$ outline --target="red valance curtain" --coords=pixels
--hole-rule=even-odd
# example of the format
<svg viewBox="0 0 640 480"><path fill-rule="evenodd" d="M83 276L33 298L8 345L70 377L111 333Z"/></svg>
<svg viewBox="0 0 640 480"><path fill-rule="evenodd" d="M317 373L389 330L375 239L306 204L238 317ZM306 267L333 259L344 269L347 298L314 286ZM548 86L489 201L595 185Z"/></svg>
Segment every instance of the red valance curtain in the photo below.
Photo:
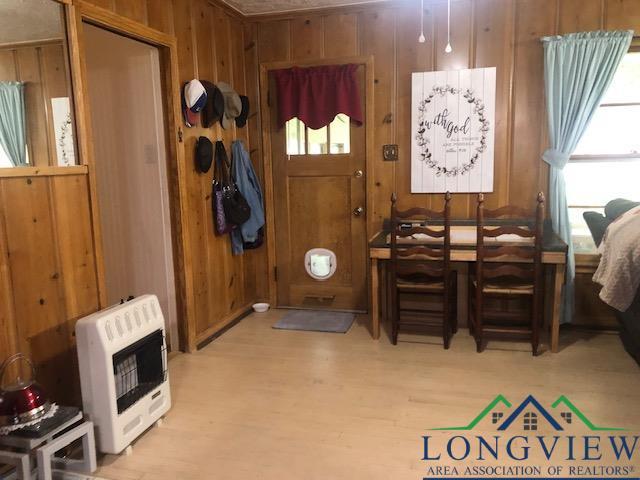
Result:
<svg viewBox="0 0 640 480"><path fill-rule="evenodd" d="M356 73L358 66L354 64L346 64L304 68L295 67L273 71L277 88L278 122L280 129L289 120L296 117L312 129L319 129L331 123L337 114L342 113L348 115L353 123L361 126L363 122L360 95Z"/></svg>

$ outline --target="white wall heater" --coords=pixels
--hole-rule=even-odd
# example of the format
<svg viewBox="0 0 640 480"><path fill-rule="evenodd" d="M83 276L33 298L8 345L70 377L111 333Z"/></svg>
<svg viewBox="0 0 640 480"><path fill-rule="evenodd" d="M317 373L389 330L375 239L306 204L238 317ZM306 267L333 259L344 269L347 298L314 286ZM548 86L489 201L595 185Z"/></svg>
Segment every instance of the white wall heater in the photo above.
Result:
<svg viewBox="0 0 640 480"><path fill-rule="evenodd" d="M165 334L165 322L156 295L144 295L93 314L78 321L76 328L77 345L84 411L95 424L98 449L105 453L118 454L130 445L136 438L157 421L169 410L171 403L167 365Z"/></svg>

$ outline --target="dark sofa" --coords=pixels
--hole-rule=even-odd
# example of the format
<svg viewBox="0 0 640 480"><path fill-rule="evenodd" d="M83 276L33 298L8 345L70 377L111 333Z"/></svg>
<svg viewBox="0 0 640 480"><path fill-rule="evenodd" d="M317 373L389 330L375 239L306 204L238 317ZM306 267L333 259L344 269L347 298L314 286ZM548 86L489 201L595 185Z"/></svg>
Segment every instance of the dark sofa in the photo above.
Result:
<svg viewBox="0 0 640 480"><path fill-rule="evenodd" d="M634 301L627 311L623 312L616 311L617 317L621 324L620 336L623 344L628 353L640 364L640 290ZM614 199L605 206L605 215L595 212L585 212L583 216L590 230L596 245L599 246L607 226L622 214L640 204L640 202L634 202L624 199Z"/></svg>

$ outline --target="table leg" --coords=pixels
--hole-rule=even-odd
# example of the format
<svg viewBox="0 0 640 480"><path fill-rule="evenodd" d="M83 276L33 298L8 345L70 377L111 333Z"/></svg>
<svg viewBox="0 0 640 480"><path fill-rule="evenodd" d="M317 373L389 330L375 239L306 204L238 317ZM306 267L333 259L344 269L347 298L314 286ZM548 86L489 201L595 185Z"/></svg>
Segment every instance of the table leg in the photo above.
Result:
<svg viewBox="0 0 640 480"><path fill-rule="evenodd" d="M556 264L555 268L553 296L552 300L553 302L553 311L551 325L551 343L550 348L553 353L557 353L559 346L559 340L560 318L562 310L562 291L565 279L565 264Z"/></svg>
<svg viewBox="0 0 640 480"><path fill-rule="evenodd" d="M379 339L380 333L379 304L379 284L378 261L376 258L371 258L370 269L371 284L370 299L370 306L369 310L371 321L372 335L373 339Z"/></svg>

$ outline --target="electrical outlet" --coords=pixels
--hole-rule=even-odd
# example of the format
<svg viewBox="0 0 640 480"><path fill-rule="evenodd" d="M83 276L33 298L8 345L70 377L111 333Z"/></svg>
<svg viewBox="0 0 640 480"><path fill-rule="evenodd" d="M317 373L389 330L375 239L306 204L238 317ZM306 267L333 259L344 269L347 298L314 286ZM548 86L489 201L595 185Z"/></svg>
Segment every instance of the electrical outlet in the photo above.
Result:
<svg viewBox="0 0 640 480"><path fill-rule="evenodd" d="M383 145L383 157L384 161L397 161L398 159L398 145L394 144L386 144L388 145Z"/></svg>

